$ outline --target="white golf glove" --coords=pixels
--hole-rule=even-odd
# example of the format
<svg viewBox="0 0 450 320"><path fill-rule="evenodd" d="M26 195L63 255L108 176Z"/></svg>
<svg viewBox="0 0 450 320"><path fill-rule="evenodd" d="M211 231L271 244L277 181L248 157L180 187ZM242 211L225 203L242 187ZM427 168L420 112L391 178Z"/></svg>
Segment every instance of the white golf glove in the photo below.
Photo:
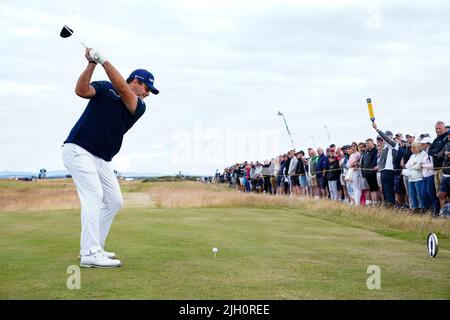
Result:
<svg viewBox="0 0 450 320"><path fill-rule="evenodd" d="M93 59L92 60L99 64L103 65L103 64L106 60L106 59L102 53L93 49L92 48L89 52L89 56Z"/></svg>

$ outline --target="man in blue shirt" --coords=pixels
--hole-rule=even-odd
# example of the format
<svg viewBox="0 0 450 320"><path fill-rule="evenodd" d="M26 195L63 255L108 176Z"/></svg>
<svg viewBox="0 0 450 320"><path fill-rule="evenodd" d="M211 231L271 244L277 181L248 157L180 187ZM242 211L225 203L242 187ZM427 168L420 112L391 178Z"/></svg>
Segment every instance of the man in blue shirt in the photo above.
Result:
<svg viewBox="0 0 450 320"><path fill-rule="evenodd" d="M105 241L114 218L123 205L123 200L120 187L111 164L111 160L120 150L124 135L145 112L146 106L143 100L150 92L156 95L160 92L154 87L154 76L145 69L138 69L132 72L126 81L109 61L99 52L89 48L84 52L89 64L78 79L75 91L78 96L90 100L83 113L70 132L62 148L63 163L70 173L76 185L81 204L81 217L80 266L85 267L109 268L121 266L120 260L115 259L115 253L105 251ZM90 83L92 75L98 63L103 67L110 81L97 81Z"/></svg>
<svg viewBox="0 0 450 320"><path fill-rule="evenodd" d="M328 158L327 157L324 153L322 148L318 147L320 148L317 148L317 153L319 157L317 163L316 171L316 175L319 186L319 196L322 198L326 198L328 197L327 193L327 189L328 182L326 176L326 170L328 170L329 166Z"/></svg>

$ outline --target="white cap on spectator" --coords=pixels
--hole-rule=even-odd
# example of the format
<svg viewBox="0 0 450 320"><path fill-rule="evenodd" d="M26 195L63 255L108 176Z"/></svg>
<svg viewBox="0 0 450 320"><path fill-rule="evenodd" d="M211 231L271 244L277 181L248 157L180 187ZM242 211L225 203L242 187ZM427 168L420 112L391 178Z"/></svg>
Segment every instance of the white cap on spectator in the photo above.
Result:
<svg viewBox="0 0 450 320"><path fill-rule="evenodd" d="M428 144L432 144L432 142L431 137L425 137L423 138L419 141L423 144L428 143Z"/></svg>

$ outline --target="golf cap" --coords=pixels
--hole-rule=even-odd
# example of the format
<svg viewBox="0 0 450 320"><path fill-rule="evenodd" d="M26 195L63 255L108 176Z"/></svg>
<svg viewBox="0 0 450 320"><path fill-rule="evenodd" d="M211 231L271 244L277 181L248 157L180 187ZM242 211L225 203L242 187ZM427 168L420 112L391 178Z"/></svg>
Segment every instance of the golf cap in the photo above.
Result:
<svg viewBox="0 0 450 320"><path fill-rule="evenodd" d="M160 91L154 87L154 76L148 71L144 69L137 69L132 72L128 78L128 80L131 79L136 79L146 84L147 86L153 94L157 95Z"/></svg>
<svg viewBox="0 0 450 320"><path fill-rule="evenodd" d="M415 137L409 134L406 134L405 137L408 138L413 138Z"/></svg>
<svg viewBox="0 0 450 320"><path fill-rule="evenodd" d="M431 137L425 137L419 141L421 142L419 143L426 144L424 143L432 144L432 140Z"/></svg>
<svg viewBox="0 0 450 320"><path fill-rule="evenodd" d="M388 130L388 131L385 132L385 135L388 136L393 136L393 133L392 132Z"/></svg>

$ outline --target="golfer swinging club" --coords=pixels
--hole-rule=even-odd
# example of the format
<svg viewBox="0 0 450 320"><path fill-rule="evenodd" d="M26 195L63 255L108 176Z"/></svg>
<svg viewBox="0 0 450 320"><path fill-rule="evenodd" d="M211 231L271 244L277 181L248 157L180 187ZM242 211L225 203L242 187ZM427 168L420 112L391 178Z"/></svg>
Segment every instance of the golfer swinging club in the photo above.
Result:
<svg viewBox="0 0 450 320"><path fill-rule="evenodd" d="M123 207L123 200L119 184L110 162L113 157L119 152L124 135L144 113L146 109L143 99L147 97L150 92L156 95L160 92L153 86L154 78L151 73L143 69L138 69L132 72L126 81L109 61L99 52L87 47L85 54L88 64L78 79L75 91L78 96L90 100L83 113L70 132L62 147L62 156L64 164L72 176L77 189L81 204L81 235L80 266L103 268L119 267L122 263L115 258L115 253L105 251L105 241L114 218L119 209ZM103 67L110 81L97 81L90 83L92 75L98 63Z"/></svg>

